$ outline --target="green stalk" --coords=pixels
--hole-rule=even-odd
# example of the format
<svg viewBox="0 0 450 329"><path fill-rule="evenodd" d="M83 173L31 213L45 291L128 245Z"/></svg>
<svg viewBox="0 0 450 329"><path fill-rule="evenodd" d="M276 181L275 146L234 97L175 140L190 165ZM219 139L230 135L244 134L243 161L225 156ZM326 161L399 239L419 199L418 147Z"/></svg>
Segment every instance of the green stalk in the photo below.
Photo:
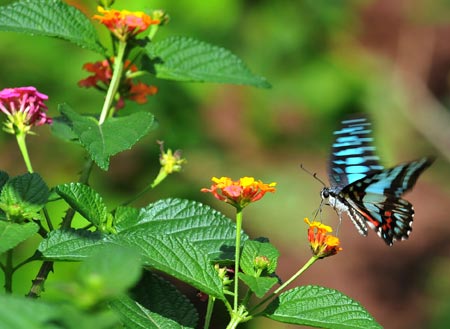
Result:
<svg viewBox="0 0 450 329"><path fill-rule="evenodd" d="M13 249L11 249L7 251L6 256L6 262L4 270L4 279L5 277L4 284L5 292L8 293L12 293L12 278L14 270L13 269Z"/></svg>
<svg viewBox="0 0 450 329"><path fill-rule="evenodd" d="M205 319L204 329L208 329L210 324L211 319L214 305L216 297L208 296L208 301L206 314Z"/></svg>
<svg viewBox="0 0 450 329"><path fill-rule="evenodd" d="M29 156L25 140L26 136L26 133L22 132L20 132L16 134L16 139L23 158L26 166L29 173L33 173L33 170Z"/></svg>
<svg viewBox="0 0 450 329"><path fill-rule="evenodd" d="M238 293L239 279L240 257L240 252L241 232L243 215L242 213L242 209L238 208L237 207L236 218L236 231L235 254L235 265L234 288L234 298L233 309L234 313L237 313L238 309Z"/></svg>
<svg viewBox="0 0 450 329"><path fill-rule="evenodd" d="M312 256L305 265L301 268L289 279L285 282L271 294L264 299L250 310L249 313L253 313L253 311L257 309L262 305L266 303L267 301L271 299L277 295L285 288L296 279L312 265L315 261L319 259L318 257L314 256Z"/></svg>
<svg viewBox="0 0 450 329"><path fill-rule="evenodd" d="M113 103L115 94L116 94L119 86L123 71L124 63L124 56L127 44L126 41L119 40L117 55L114 61L114 68L113 73L109 87L106 95L105 100L99 120L99 125L102 125L108 116L108 115Z"/></svg>

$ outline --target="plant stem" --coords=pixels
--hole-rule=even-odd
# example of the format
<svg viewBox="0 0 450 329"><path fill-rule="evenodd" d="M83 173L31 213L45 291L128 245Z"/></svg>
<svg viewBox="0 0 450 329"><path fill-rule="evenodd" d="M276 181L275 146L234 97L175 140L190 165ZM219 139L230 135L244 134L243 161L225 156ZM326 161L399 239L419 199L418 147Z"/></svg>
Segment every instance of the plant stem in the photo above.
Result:
<svg viewBox="0 0 450 329"><path fill-rule="evenodd" d="M53 261L44 261L41 266L38 273L35 278L32 282L32 286L27 296L31 298L37 298L43 290L43 286L47 278L49 273L53 270ZM90 175L93 164L93 159L88 159L85 164L81 173L80 177L79 182L83 183L87 183ZM74 216L75 212L71 207L67 211L65 216L61 225L61 229L67 229L71 227L71 223Z"/></svg>
<svg viewBox="0 0 450 329"><path fill-rule="evenodd" d="M6 256L6 262L4 270L4 277L5 279L4 284L5 292L8 293L12 293L12 278L14 270L13 269L13 249L11 249L7 251Z"/></svg>
<svg viewBox="0 0 450 329"><path fill-rule="evenodd" d="M206 314L205 319L204 329L208 329L210 324L211 319L214 305L216 297L208 296L208 302Z"/></svg>
<svg viewBox="0 0 450 329"><path fill-rule="evenodd" d="M241 232L243 215L242 214L242 209L237 208L236 219L236 230L235 253L235 257L234 290L234 297L233 310L235 314L238 310L238 293L239 279L240 257L240 252Z"/></svg>
<svg viewBox="0 0 450 329"><path fill-rule="evenodd" d="M108 116L108 115L113 103L115 94L116 94L119 86L122 75L124 64L124 56L126 48L127 43L125 41L119 40L117 55L114 61L114 68L113 73L102 110L99 120L99 125L102 125Z"/></svg>
<svg viewBox="0 0 450 329"><path fill-rule="evenodd" d="M315 256L312 256L303 267L298 270L292 277L285 282L271 294L264 299L250 310L249 313L253 313L253 311L257 309L275 296L277 295L285 288L297 278L311 266L315 261L319 259Z"/></svg>
<svg viewBox="0 0 450 329"><path fill-rule="evenodd" d="M29 173L33 173L33 170L29 156L25 140L26 136L26 133L20 132L17 134L16 135L16 139L23 158L26 166Z"/></svg>

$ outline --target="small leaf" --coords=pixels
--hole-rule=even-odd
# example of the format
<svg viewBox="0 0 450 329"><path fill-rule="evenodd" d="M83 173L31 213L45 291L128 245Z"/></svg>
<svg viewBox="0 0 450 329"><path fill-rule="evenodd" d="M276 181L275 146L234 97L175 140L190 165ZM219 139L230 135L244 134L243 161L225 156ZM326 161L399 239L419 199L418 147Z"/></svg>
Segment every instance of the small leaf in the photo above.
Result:
<svg viewBox="0 0 450 329"><path fill-rule="evenodd" d="M71 183L67 184L58 185L55 190L71 207L82 215L86 219L100 229L104 222L105 223L108 215L106 206L103 202L102 197L90 187L81 183Z"/></svg>
<svg viewBox="0 0 450 329"><path fill-rule="evenodd" d="M150 44L145 48L150 59L148 63L144 62L150 72L155 71L157 78L181 81L204 82L213 82L235 84L250 85L262 88L270 88L270 85L265 78L254 75L238 57L227 50L192 38L180 37L171 37L162 41Z"/></svg>
<svg viewBox="0 0 450 329"><path fill-rule="evenodd" d="M31 1L21 0L5 6L0 6L0 31L9 31L60 38L73 43L81 47L104 54L104 50L98 41L96 32L90 20L79 10L61 1L55 0L35 0Z"/></svg>
<svg viewBox="0 0 450 329"><path fill-rule="evenodd" d="M83 146L101 169L107 170L109 166L109 158L113 155L130 148L151 130L156 127L153 116L147 112L137 112L130 115L116 118L109 118L101 126L94 117L83 116L74 112L66 105L61 105L60 110L63 115L70 120L74 132Z"/></svg>
<svg viewBox="0 0 450 329"><path fill-rule="evenodd" d="M360 304L346 296L339 291L318 286L302 286L282 293L279 297L269 304L267 308L264 312L266 316L276 321L293 324L336 329L353 329L382 328L367 311Z"/></svg>
<svg viewBox="0 0 450 329"><path fill-rule="evenodd" d="M239 275L239 279L241 279L256 295L259 298L263 297L278 281L279 280L275 277L256 277L242 273L242 274Z"/></svg>
<svg viewBox="0 0 450 329"><path fill-rule="evenodd" d="M268 242L263 242L256 240L250 240L245 242L242 253L241 260L241 268L243 272L249 275L255 276L257 272L255 266L254 262L256 257L266 257L269 263L268 267L262 272L266 274L270 274L274 273L277 267L277 263L279 255L278 251L273 245Z"/></svg>
<svg viewBox="0 0 450 329"><path fill-rule="evenodd" d="M15 247L20 243L26 240L32 236L38 231L39 227L36 223L32 222L27 223L23 224L14 223L10 222L0 221L0 254Z"/></svg>
<svg viewBox="0 0 450 329"><path fill-rule="evenodd" d="M131 294L136 301L126 300L125 304L123 299L120 300L121 304L119 308L115 301L112 304L113 309L119 314L124 324L131 328L135 328L139 321L140 327L147 328L152 328L152 323L158 323L160 328L197 328L198 320L198 314L195 308L186 296L179 291L169 282L151 272L146 271L143 277L137 286L132 290ZM123 307L128 303L129 307ZM170 322L166 323L168 318Z"/></svg>
<svg viewBox="0 0 450 329"><path fill-rule="evenodd" d="M30 174L29 173L18 176L11 179L4 185L0 195L0 207L7 215L11 219L20 221L24 219L36 219L40 218L39 212L46 204L49 194L49 190L45 183L39 175L35 173Z"/></svg>
<svg viewBox="0 0 450 329"><path fill-rule="evenodd" d="M147 234L160 235L168 235L188 240L203 251L212 260L219 260L234 259L236 227L232 220L210 207L194 201L179 199L164 199L149 205L145 208L140 210L139 215L131 214L126 218L122 216L120 222L117 222L115 228L119 233L132 232L139 236ZM249 238L246 234L242 233L242 243Z"/></svg>
<svg viewBox="0 0 450 329"><path fill-rule="evenodd" d="M72 128L71 122L65 117L61 116L59 117L52 118L53 120L51 127L51 131L53 135L65 141L77 141L78 137L74 132Z"/></svg>

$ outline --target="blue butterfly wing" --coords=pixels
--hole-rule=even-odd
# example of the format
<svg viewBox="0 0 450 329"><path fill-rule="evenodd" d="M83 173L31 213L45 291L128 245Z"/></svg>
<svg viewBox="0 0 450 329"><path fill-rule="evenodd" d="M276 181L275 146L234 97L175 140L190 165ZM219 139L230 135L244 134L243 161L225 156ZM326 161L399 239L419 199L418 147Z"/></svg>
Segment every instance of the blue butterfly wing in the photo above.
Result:
<svg viewBox="0 0 450 329"><path fill-rule="evenodd" d="M328 173L332 189L338 191L350 184L373 173L378 172L385 168L379 164L379 158L375 154L375 148L372 144L373 140L371 136L371 125L366 117L357 117L342 121L342 126L340 130L334 132L336 139L332 147L332 153L330 159Z"/></svg>
<svg viewBox="0 0 450 329"><path fill-rule="evenodd" d="M369 175L344 187L338 196L344 200L347 206L350 217L363 235L367 235L367 231L361 230L360 225L365 222L375 230L380 237L389 245L392 245L395 240L407 239L411 231L414 212L413 206L407 201L401 198L402 195L413 187L421 173L433 163L434 158L423 158L418 160L398 165L392 168L376 172Z"/></svg>

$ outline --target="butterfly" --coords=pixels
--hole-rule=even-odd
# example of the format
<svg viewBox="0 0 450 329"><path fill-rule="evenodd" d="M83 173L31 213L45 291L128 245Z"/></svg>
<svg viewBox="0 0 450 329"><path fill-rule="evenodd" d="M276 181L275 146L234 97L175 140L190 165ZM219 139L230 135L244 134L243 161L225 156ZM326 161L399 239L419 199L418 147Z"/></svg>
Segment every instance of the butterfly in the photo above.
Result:
<svg viewBox="0 0 450 329"><path fill-rule="evenodd" d="M414 213L413 205L400 197L413 187L421 173L434 162L434 158L424 157L414 161L403 163L391 168L384 168L379 162L379 158L375 153L375 148L372 144L373 140L371 136L371 124L366 117L359 116L343 121L341 129L334 132L336 136L329 162L328 174L331 187L324 187L321 192L321 196L324 202L334 208L341 220L342 213L346 212L361 235L367 236L369 227L375 230L380 237L390 246L397 240L406 240L411 232Z"/></svg>

